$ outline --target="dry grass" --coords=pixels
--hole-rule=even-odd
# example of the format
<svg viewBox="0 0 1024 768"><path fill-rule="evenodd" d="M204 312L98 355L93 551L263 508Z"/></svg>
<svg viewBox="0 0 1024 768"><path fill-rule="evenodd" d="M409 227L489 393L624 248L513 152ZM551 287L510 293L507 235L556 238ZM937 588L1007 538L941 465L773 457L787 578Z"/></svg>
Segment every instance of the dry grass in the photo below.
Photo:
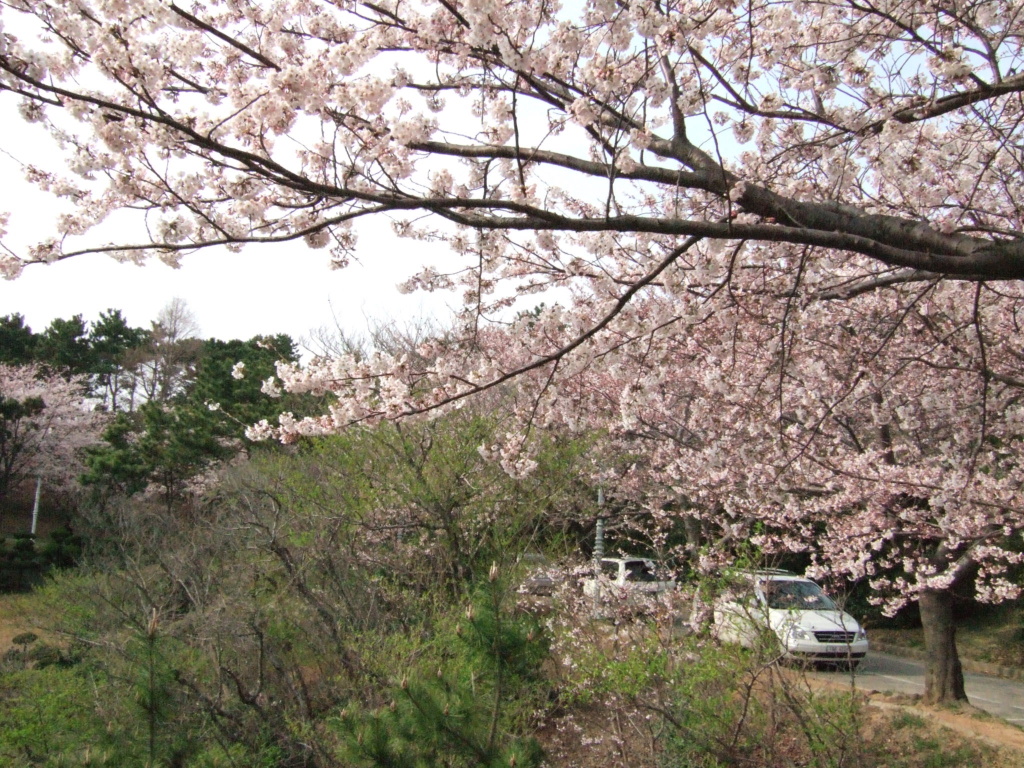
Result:
<svg viewBox="0 0 1024 768"><path fill-rule="evenodd" d="M957 709L925 707L916 698L860 693L850 701L849 688L793 668L767 666L754 689L756 705L743 711L768 713L747 718L740 749L726 753L726 763L762 768L841 764L853 768L964 768L971 765L992 768L1020 768L1024 763L1024 731L969 706ZM706 737L734 733L730 724L722 731L722 719L741 710L727 706L711 709L686 696L716 700L715 695L732 684L728 676L715 678L700 674L706 659L701 652L678 655L671 671L684 682L679 688L667 681L634 696L607 694L594 698L565 698L566 704L549 715L536 733L546 751L548 768L663 768L670 765L715 765L713 756L691 747ZM623 662L630 646L643 649L643 626L639 624L588 640L591 649ZM657 714L662 707L677 713L684 709L691 714L680 719L687 731L676 731ZM801 735L813 731L816 739L834 731L836 739L813 742ZM690 745L682 755L671 744L680 738ZM712 645L704 649L707 654L723 652ZM695 687L684 684L687 679L703 681ZM732 696L745 696L738 685Z"/></svg>
<svg viewBox="0 0 1024 768"><path fill-rule="evenodd" d="M924 708L917 705L874 699L866 707L862 726L863 752L860 756L847 755L848 765L863 768L964 768L969 765L989 768L1020 768L1024 761L1024 732L998 720L971 712ZM611 706L591 705L554 716L544 723L537 735L547 754L546 765L552 768L657 768L666 764L660 742L665 732L648 711L619 701ZM809 757L796 748L781 745L775 756L784 762L777 766L754 759L749 765L753 768L779 768L783 765L805 765Z"/></svg>
<svg viewBox="0 0 1024 768"><path fill-rule="evenodd" d="M31 631L39 634L37 629L32 626L25 610L25 598L19 595L0 594L0 657L13 646L12 639L19 634Z"/></svg>

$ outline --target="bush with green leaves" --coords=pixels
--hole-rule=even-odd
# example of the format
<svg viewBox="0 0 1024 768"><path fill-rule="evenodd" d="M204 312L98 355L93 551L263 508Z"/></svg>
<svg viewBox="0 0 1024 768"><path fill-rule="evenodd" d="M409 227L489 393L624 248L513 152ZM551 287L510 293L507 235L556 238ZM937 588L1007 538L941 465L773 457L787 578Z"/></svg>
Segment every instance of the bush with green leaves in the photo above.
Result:
<svg viewBox="0 0 1024 768"><path fill-rule="evenodd" d="M536 620L513 609L517 555L563 535L548 513L576 492L578 446L551 441L534 477L516 481L483 459L477 449L499 426L495 417L461 412L425 425L383 426L306 444L294 451L258 452L247 464L233 469L194 516L170 515L162 504L140 498L114 499L93 509L83 567L54 579L38 593L44 627L77 641L87 661L115 681L142 754L156 762L187 754L190 767L203 755L246 754L245 765L333 766L351 746L342 728L325 725L347 705L352 724L361 712L382 727L390 716L391 690L396 706L451 713L459 728L427 735L409 709L392 728L418 747L430 742L451 761L515 760L526 768L536 763L537 747L526 737L549 694L538 672L548 650ZM472 619L462 615L472 602Z"/></svg>
<svg viewBox="0 0 1024 768"><path fill-rule="evenodd" d="M134 728L134 718L127 717L122 694L110 678L88 667L71 668L57 665L0 672L0 763L9 768L103 765L141 766L143 756Z"/></svg>
<svg viewBox="0 0 1024 768"><path fill-rule="evenodd" d="M21 633L18 654L7 659L0 670L0 744L10 747L7 753L0 749L0 766L115 766L212 768L216 766L279 766L274 747L265 737L250 741L226 739L198 690L182 684L183 679L215 680L215 670L197 646L184 642L172 621L165 627L152 610L147 617L139 608L139 591L125 575L82 572L61 573L34 594L22 599L35 612L35 622L58 642L29 640L36 633ZM229 716L232 703L222 702L221 712Z"/></svg>
<svg viewBox="0 0 1024 768"><path fill-rule="evenodd" d="M496 566L489 581L480 587L461 619L442 617L432 628L432 637L417 648L414 656L406 660L399 680L388 689L384 700L371 707L352 702L333 721L342 738L340 756L346 764L376 768L533 768L539 765L543 754L537 741L528 735L531 715L548 695L541 677L541 665L548 655L547 637L533 616L512 610L508 586L498 579Z"/></svg>

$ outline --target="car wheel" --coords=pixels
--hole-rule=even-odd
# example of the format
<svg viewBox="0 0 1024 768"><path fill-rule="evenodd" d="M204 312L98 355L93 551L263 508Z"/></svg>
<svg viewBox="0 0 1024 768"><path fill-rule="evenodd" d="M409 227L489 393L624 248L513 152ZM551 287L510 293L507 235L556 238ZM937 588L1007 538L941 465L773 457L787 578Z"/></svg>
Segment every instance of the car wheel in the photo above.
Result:
<svg viewBox="0 0 1024 768"><path fill-rule="evenodd" d="M848 660L824 662L824 668L837 672L852 672L856 670L860 662L860 659L846 659Z"/></svg>

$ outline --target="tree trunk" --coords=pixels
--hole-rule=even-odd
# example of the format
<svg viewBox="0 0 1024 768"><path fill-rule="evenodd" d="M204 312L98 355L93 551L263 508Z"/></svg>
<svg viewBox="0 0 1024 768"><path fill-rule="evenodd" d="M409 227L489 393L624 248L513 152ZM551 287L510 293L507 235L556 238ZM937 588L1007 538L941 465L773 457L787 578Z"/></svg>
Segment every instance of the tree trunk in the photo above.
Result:
<svg viewBox="0 0 1024 768"><path fill-rule="evenodd" d="M683 527L686 540L685 549L687 560L689 564L694 566L698 565L702 544L703 546L703 529L701 521L696 515L692 515L684 514L682 518Z"/></svg>
<svg viewBox="0 0 1024 768"><path fill-rule="evenodd" d="M955 626L952 614L952 594L947 590L925 590L920 594L919 603L920 615L924 632L925 646L928 655L926 671L924 701L930 704L966 701L963 674L955 640Z"/></svg>

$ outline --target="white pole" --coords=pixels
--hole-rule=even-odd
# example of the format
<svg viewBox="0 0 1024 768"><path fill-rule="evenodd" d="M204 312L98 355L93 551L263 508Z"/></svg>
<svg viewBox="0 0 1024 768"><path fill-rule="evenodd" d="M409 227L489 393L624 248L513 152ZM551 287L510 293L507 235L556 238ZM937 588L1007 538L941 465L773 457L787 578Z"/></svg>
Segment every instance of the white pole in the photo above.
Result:
<svg viewBox="0 0 1024 768"><path fill-rule="evenodd" d="M41 476L37 476L37 480L31 523L31 533L34 537L37 532L38 515L39 511L41 492L42 480Z"/></svg>
<svg viewBox="0 0 1024 768"><path fill-rule="evenodd" d="M603 516L604 496L603 486L599 486L598 493L598 503L599 509L595 529L595 539L593 553L593 578L594 588L592 614L596 618L600 612L601 586L601 560L604 554L604 534L605 520Z"/></svg>

